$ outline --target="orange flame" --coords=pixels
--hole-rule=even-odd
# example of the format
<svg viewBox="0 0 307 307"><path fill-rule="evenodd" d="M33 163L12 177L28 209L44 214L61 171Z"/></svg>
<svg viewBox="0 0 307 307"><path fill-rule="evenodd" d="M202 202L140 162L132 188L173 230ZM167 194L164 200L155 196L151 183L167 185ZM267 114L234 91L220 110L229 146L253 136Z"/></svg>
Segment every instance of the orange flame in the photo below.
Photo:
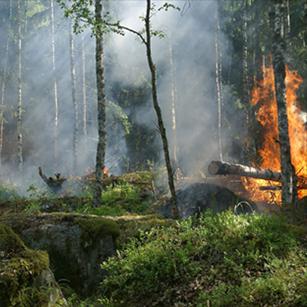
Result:
<svg viewBox="0 0 307 307"><path fill-rule="evenodd" d="M276 97L275 92L274 73L273 66L263 68L263 73L264 79L257 84L253 89L251 95L251 105L258 105L257 120L263 128L264 134L264 138L262 148L257 152L262 160L258 166L265 169L270 169L274 171L280 171L280 147L278 141L278 118ZM286 71L286 92L287 110L292 163L298 176L307 177L307 160L306 162L307 146L306 128L305 124L306 120L302 117L307 114L302 112L297 104L297 97L296 93L303 80L297 72L290 70L287 66ZM266 180L246 178L242 178L242 181L250 195L251 199L255 201L275 202L280 204L281 200L281 190L267 191L261 191L260 186L280 186L280 183L266 181ZM299 199L307 195L307 189L299 189Z"/></svg>

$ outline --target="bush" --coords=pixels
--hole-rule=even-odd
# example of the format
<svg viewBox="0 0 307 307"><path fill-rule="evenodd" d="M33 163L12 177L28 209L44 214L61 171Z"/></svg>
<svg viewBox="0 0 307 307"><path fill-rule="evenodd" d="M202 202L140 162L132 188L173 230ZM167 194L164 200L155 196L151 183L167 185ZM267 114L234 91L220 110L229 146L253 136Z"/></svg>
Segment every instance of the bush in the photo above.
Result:
<svg viewBox="0 0 307 307"><path fill-rule="evenodd" d="M102 193L101 202L101 206L96 208L93 207L92 204L88 204L77 209L77 212L85 214L105 215L112 216L116 216L125 215L131 213L144 213L149 207L150 202L147 198L142 195L142 190L139 186L131 184L126 182L122 182L114 187L110 186Z"/></svg>
<svg viewBox="0 0 307 307"><path fill-rule="evenodd" d="M307 275L304 267L307 262L306 250L301 243L298 234L303 234L279 217L270 217L261 215L241 216L236 216L229 212L216 215L207 212L197 223L191 219L179 223L174 227L155 229L143 234L139 240L132 241L123 252L103 263L102 267L108 274L102 285L104 300L117 306L124 305L148 306L156 304L160 306L169 306L177 304L207 306L208 302L212 306L260 306L264 305L275 306L302 306L307 303L306 298Z"/></svg>

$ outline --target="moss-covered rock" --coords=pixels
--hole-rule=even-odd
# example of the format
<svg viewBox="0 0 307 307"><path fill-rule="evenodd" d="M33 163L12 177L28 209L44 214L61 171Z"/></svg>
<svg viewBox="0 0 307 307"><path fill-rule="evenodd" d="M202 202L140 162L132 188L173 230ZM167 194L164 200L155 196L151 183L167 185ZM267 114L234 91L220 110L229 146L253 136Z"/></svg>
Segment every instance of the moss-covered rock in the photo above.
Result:
<svg viewBox="0 0 307 307"><path fill-rule="evenodd" d="M49 260L47 252L30 250L10 227L0 223L0 300L1 306L65 306L66 303L52 273L49 268Z"/></svg>
<svg viewBox="0 0 307 307"><path fill-rule="evenodd" d="M54 214L42 214L33 216L17 215L5 216L3 222L10 225L31 248L46 250L49 254L51 266L57 280L64 281L77 292L86 295L91 293L103 278L103 272L100 268L100 264L110 256L115 253L115 241L119 234L119 228L116 222L102 217L77 215L77 214L52 213Z"/></svg>
<svg viewBox="0 0 307 307"><path fill-rule="evenodd" d="M119 217L102 217L91 215L60 213L45 214L33 215L33 216L17 214L0 217L1 221L11 226L31 248L46 250L49 254L51 266L57 280L62 283L63 282L79 294L84 296L91 295L97 288L105 275L100 266L103 261L116 254L116 249L120 249L132 238L137 238L142 231L146 231L154 227L168 226L175 222L159 218L153 215L144 216L140 215L130 215Z"/></svg>

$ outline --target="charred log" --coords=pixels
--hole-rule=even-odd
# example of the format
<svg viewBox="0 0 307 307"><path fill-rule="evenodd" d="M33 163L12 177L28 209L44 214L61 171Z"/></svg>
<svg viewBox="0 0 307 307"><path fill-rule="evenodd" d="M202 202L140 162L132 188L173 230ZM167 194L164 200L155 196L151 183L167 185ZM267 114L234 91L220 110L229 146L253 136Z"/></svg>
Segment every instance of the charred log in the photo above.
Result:
<svg viewBox="0 0 307 307"><path fill-rule="evenodd" d="M282 186L277 185L279 186L263 186L259 187L259 190L264 191L281 191L282 187ZM304 185L298 185L297 188L298 190L302 190L305 189L307 190L307 186L306 184L302 184Z"/></svg>
<svg viewBox="0 0 307 307"><path fill-rule="evenodd" d="M53 176L55 177L47 177L43 172L41 167L39 167L38 170L39 174L42 179L47 185L51 191L55 193L59 193L62 189L63 182L64 183L67 179L63 177L62 177L60 173L57 173Z"/></svg>

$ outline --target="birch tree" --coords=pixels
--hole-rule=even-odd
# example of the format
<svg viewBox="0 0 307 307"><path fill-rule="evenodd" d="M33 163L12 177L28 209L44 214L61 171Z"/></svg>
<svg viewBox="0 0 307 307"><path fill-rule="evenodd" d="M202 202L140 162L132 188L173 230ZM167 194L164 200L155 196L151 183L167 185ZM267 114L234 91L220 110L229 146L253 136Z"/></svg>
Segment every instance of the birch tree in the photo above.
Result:
<svg viewBox="0 0 307 307"><path fill-rule="evenodd" d="M97 111L98 133L98 141L96 155L96 167L95 171L96 177L96 187L94 203L95 206L99 205L101 198L102 188L103 170L105 162L106 146L106 102L105 93L104 70L104 50L103 46L102 19L102 0L95 0L95 19L97 26L95 35L96 41L96 71L97 93Z"/></svg>
<svg viewBox="0 0 307 307"><path fill-rule="evenodd" d="M17 90L17 128L17 154L18 168L20 172L23 170L23 124L22 120L23 110L23 104L22 77L22 27L21 0L18 0L17 3L17 53L18 65L17 69L18 73Z"/></svg>
<svg viewBox="0 0 307 307"><path fill-rule="evenodd" d="M176 168L178 164L177 152L178 148L177 139L177 125L176 108L176 104L177 94L175 81L176 69L174 62L173 46L172 43L171 39L169 39L169 55L170 65L171 85L171 110L172 126L173 146L172 151L174 164L175 164Z"/></svg>
<svg viewBox="0 0 307 307"><path fill-rule="evenodd" d="M103 18L103 0L94 0L94 11L92 8L93 1L89 0L73 1L69 7L65 0L57 0L65 12L65 16L73 18L73 23L72 25L75 32L82 32L86 26L92 26L92 32L95 37L96 43L95 55L96 61L96 74L97 96L97 113L98 135L97 149L96 151L95 180L94 198L93 205L96 206L100 205L101 201L103 170L105 166L106 144L106 101L105 92L104 69L104 57L103 34L105 30ZM85 67L83 67L83 73L85 73Z"/></svg>
<svg viewBox="0 0 307 307"><path fill-rule="evenodd" d="M4 62L5 60L1 88L1 96L0 117L0 166L2 163L2 157L4 138L4 111L5 105L6 89L8 73L9 56L10 38L11 25L12 15L12 0L10 0L9 3L9 15L8 19L7 36L6 40Z"/></svg>
<svg viewBox="0 0 307 307"><path fill-rule="evenodd" d="M56 62L55 53L56 49L55 34L55 19L54 0L50 0L50 11L51 39L52 61L52 67L53 87L53 91L54 113L54 133L53 137L54 147L54 159L55 163L56 163L58 156L58 136L59 114L58 93L57 77L56 74Z"/></svg>
<svg viewBox="0 0 307 307"><path fill-rule="evenodd" d="M159 130L162 142L165 161L167 170L168 178L168 183L172 198L173 208L173 213L174 217L178 217L178 212L176 194L174 182L174 176L170 158L168 141L164 124L161 110L158 99L157 82L157 75L156 66L153 61L152 52L152 47L151 24L151 0L147 0L147 3L145 19L146 40L145 42L147 58L148 63L151 75L152 95L153 106L157 117Z"/></svg>
<svg viewBox="0 0 307 307"><path fill-rule="evenodd" d="M78 141L79 119L79 115L78 104L76 94L76 78L75 57L75 44L73 30L73 26L71 22L70 21L69 28L69 35L70 57L70 65L71 81L72 99L74 114L73 136L73 170L75 171L77 170L77 166L78 152L77 154L78 146Z"/></svg>
<svg viewBox="0 0 307 307"><path fill-rule="evenodd" d="M84 136L88 135L87 134L87 97L86 78L86 64L85 45L85 35L82 35L81 42L81 65L82 85L82 131Z"/></svg>
<svg viewBox="0 0 307 307"><path fill-rule="evenodd" d="M147 61L150 73L151 80L151 84L152 100L154 110L156 114L158 124L159 132L161 138L163 149L165 163L167 171L168 183L169 188L171 195L171 199L173 215L174 218L179 218L179 213L177 203L176 193L174 181L174 175L173 168L171 163L169 147L168 140L165 127L161 109L159 104L157 84L157 68L153 60L152 51L152 35L158 35L162 33L152 31L151 21L152 15L155 12L150 0L146 0L146 10L145 17L143 18L145 26L145 32L144 36L143 33L122 25L118 22L114 24L105 22L106 25L121 31L127 31L132 33L139 37L144 45L145 44ZM176 8L171 4L165 3L162 8L168 9L169 7Z"/></svg>

